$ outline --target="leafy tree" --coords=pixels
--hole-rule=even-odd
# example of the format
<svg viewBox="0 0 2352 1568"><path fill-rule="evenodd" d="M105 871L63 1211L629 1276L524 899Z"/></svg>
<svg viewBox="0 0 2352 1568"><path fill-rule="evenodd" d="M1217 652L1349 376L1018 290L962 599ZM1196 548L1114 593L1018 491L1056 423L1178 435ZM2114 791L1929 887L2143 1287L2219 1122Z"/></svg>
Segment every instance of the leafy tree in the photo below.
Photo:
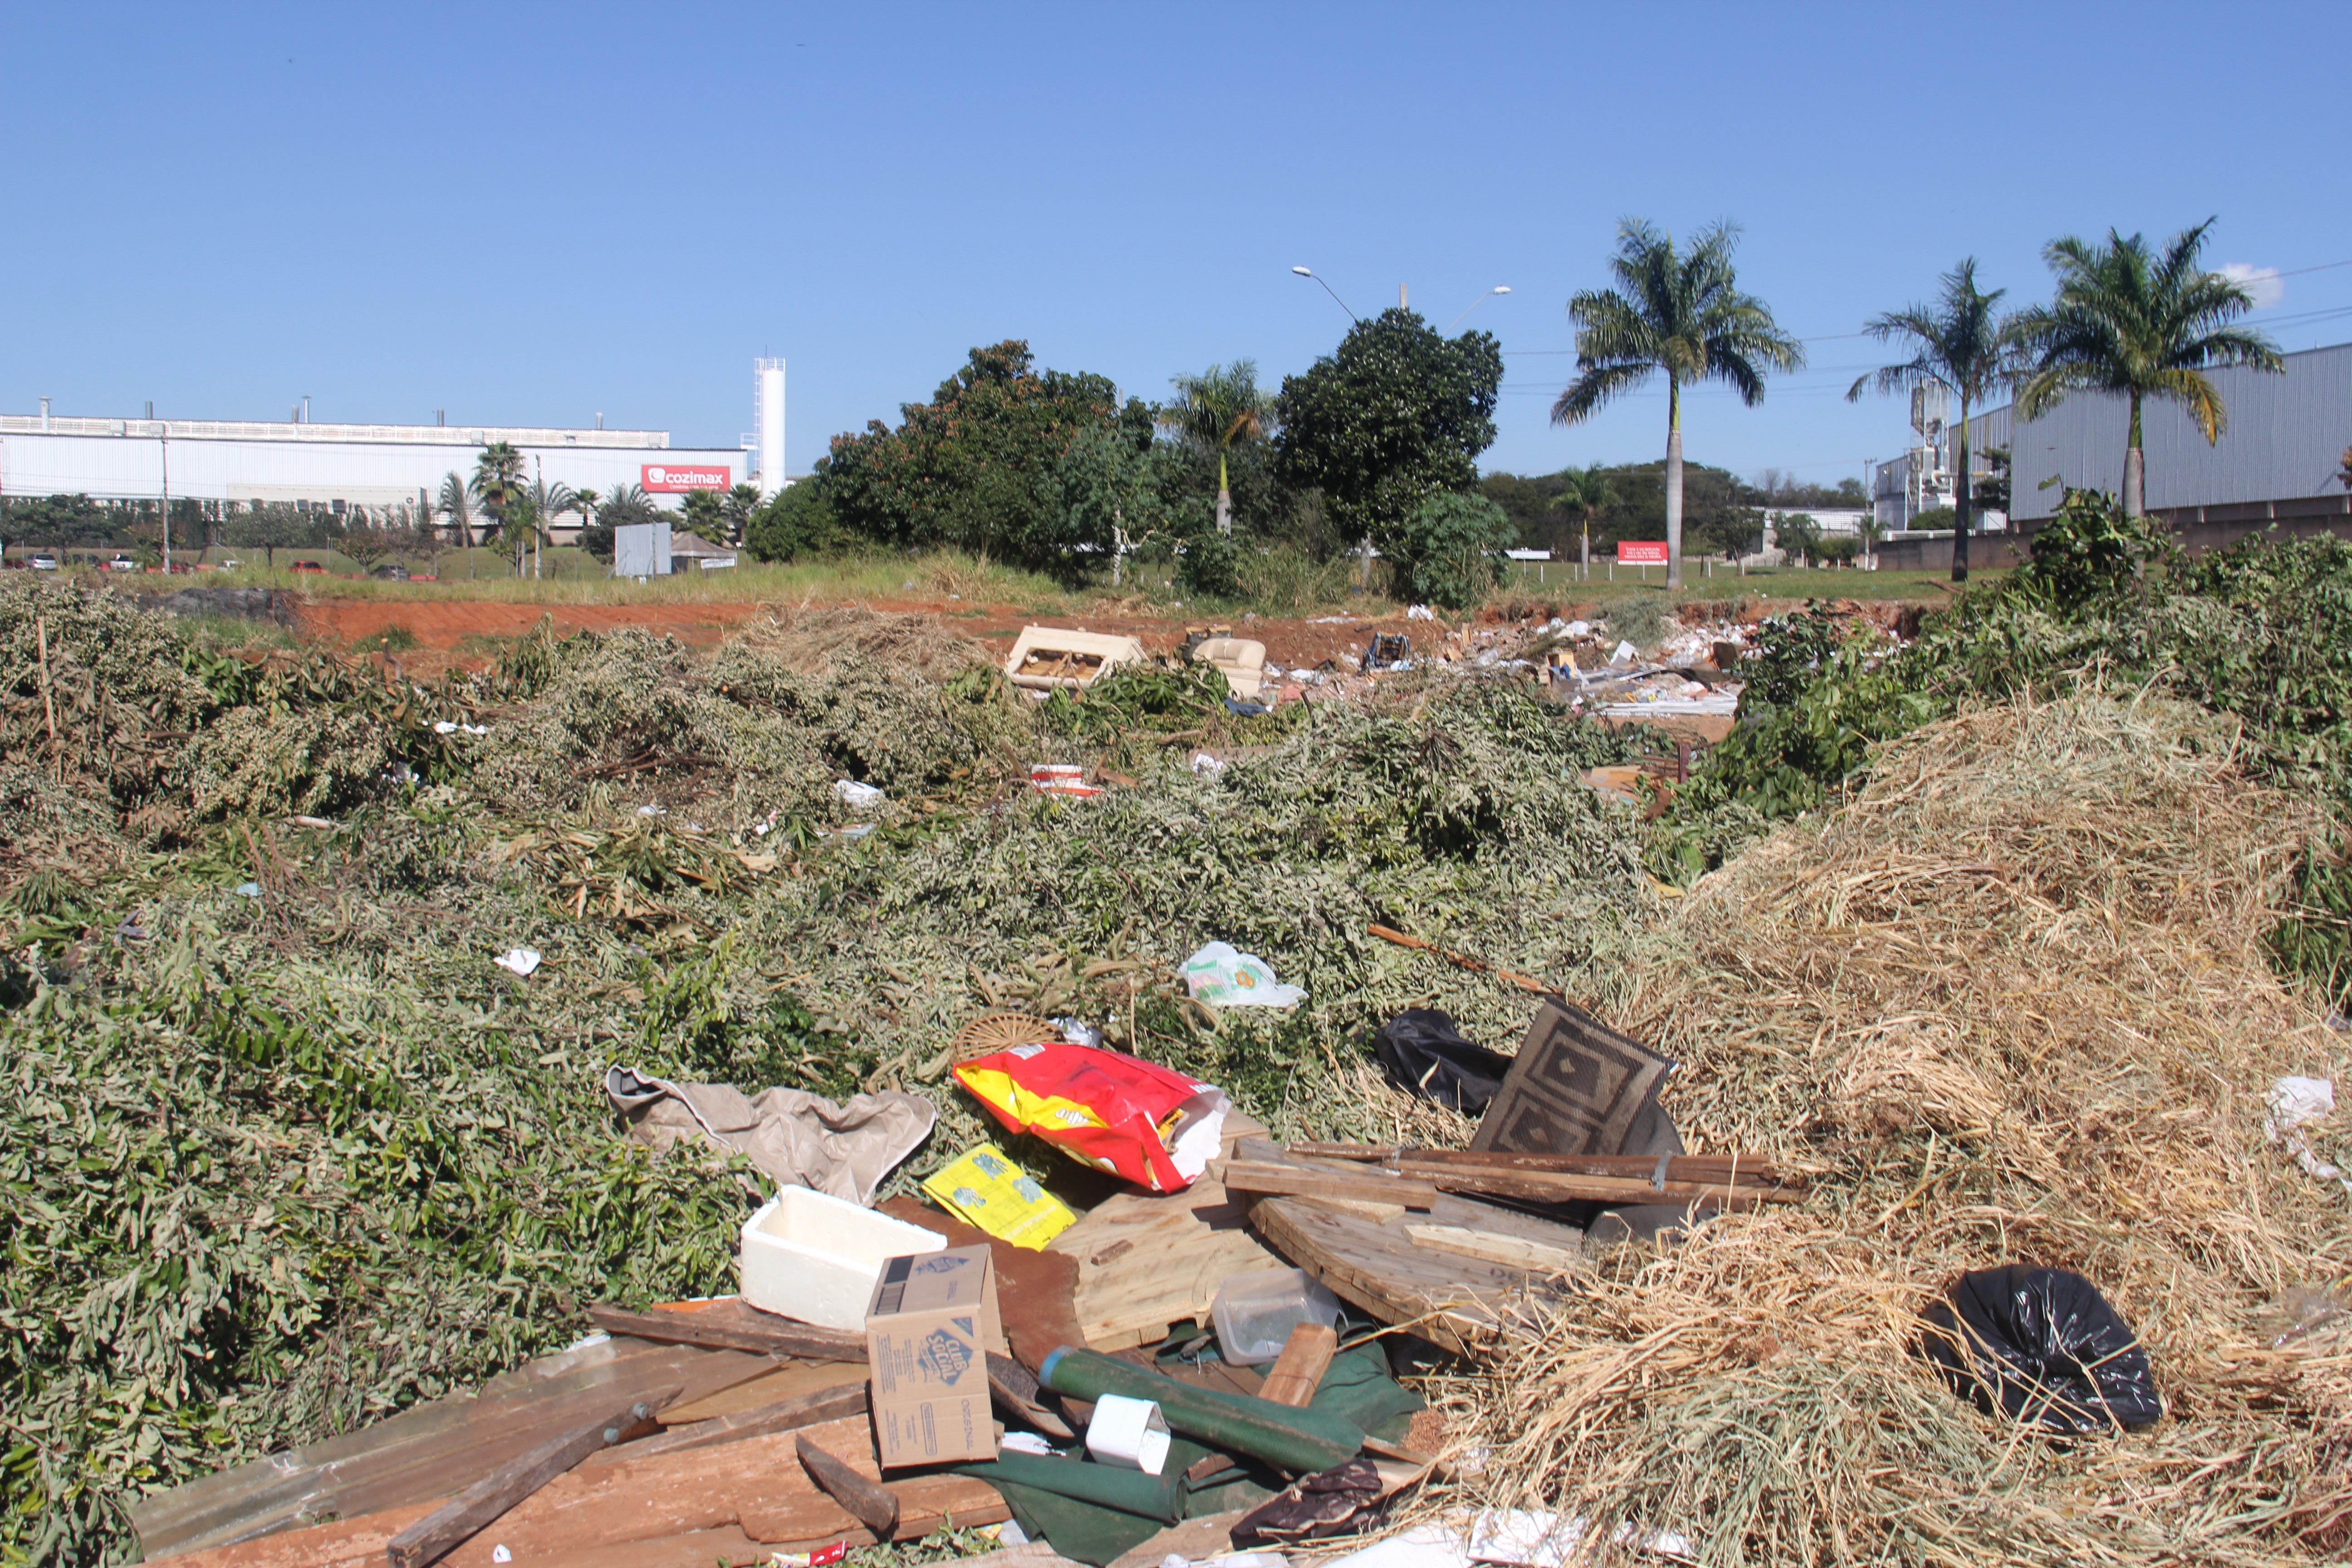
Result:
<svg viewBox="0 0 2352 1568"><path fill-rule="evenodd" d="M347 558L354 562L363 573L368 573L393 552L394 542L389 534L363 521L347 529L336 543L336 548Z"/></svg>
<svg viewBox="0 0 2352 1568"><path fill-rule="evenodd" d="M1941 279L1941 296L1934 305L1917 304L1872 318L1863 330L1880 342L1899 338L1915 351L1909 359L1857 377L1847 393L1848 402L1858 400L1866 385L1874 384L1881 394L1904 393L1924 385L1942 386L1957 397L1960 408L1957 430L1955 518L1951 581L1965 582L1969 573L1969 540L1972 528L1969 425L1971 410L2009 380L2014 366L2019 330L2017 317L2000 315L1996 308L2007 290L1981 291L1975 281L1976 258L1967 258Z"/></svg>
<svg viewBox="0 0 2352 1568"><path fill-rule="evenodd" d="M1289 484L1321 489L1330 518L1348 536L1367 538L1389 554L1417 508L1436 495L1469 490L1478 483L1475 458L1496 438L1494 416L1502 373L1500 351L1493 334L1475 331L1448 341L1415 313L1399 306L1352 328L1333 354L1318 359L1305 374L1286 377L1274 406L1281 428L1276 439L1276 470Z"/></svg>
<svg viewBox="0 0 2352 1568"><path fill-rule="evenodd" d="M1776 539L1780 548L1801 563L1818 552L1822 545L1823 531L1817 519L1808 513L1800 512L1781 515L1775 525Z"/></svg>
<svg viewBox="0 0 2352 1568"><path fill-rule="evenodd" d="M897 430L873 420L864 434L836 436L819 467L825 499L837 520L856 534L898 545L952 545L1055 570L1068 565L1068 515L1059 466L1081 434L1098 428L1117 428L1139 453L1150 444L1151 416L1139 399L1121 408L1113 384L1104 375L1037 370L1026 342L1009 340L971 352L967 364L937 389L930 403L904 405Z"/></svg>
<svg viewBox="0 0 2352 1568"><path fill-rule="evenodd" d="M446 475L438 499L437 510L456 535L461 548L471 549L474 542L468 489L465 480L454 471Z"/></svg>
<svg viewBox="0 0 2352 1568"><path fill-rule="evenodd" d="M762 504L762 498L758 486L746 482L736 484L729 489L721 500L721 515L727 531L726 542L738 545L742 542L749 524Z"/></svg>
<svg viewBox="0 0 2352 1568"><path fill-rule="evenodd" d="M2128 399L2129 423L2122 495L2124 515L2136 519L2145 511L2142 404L2150 396L2179 405L2212 444L2227 426L2223 400L2202 371L2230 365L2281 374L2284 364L2275 345L2263 333L2227 325L2252 308L2245 284L2203 268L2199 257L2214 218L2176 235L2157 256L2138 233L2126 238L2111 228L2105 246L2069 237L2051 243L2044 254L2057 279L2053 302L2021 312L2017 331L2032 361L2015 402L2021 419L2035 419L2074 391L2121 393Z"/></svg>
<svg viewBox="0 0 2352 1568"><path fill-rule="evenodd" d="M220 533L225 543L240 550L261 549L265 553L265 564L274 568L274 552L278 548L295 549L316 548L324 542L324 527L320 513L300 511L288 504L272 503L232 516L224 521Z"/></svg>
<svg viewBox="0 0 2352 1568"><path fill-rule="evenodd" d="M1571 467L1562 471L1562 489L1549 502L1550 509L1567 513L1580 527L1580 560L1589 560L1591 527L1596 519L1603 520L1618 500L1615 484L1608 471L1595 465L1581 468Z"/></svg>
<svg viewBox="0 0 2352 1568"><path fill-rule="evenodd" d="M1780 330L1763 301L1738 290L1732 258L1738 229L1727 222L1702 229L1686 253L1678 252L1671 237L1643 220L1621 222L1619 251L1610 263L1620 288L1575 294L1568 308L1578 327L1578 376L1553 404L1552 421L1562 426L1576 424L1661 371L1667 379L1669 395L1664 515L1669 591L1682 585L1683 468L1680 395L1685 384L1716 379L1732 387L1748 407L1761 404L1768 370L1793 370L1804 363L1801 344Z"/></svg>
<svg viewBox="0 0 2352 1568"><path fill-rule="evenodd" d="M1502 552L1509 546L1515 531L1506 512L1495 502L1474 492L1448 491L1434 495L1417 508L1384 549L1400 597L1459 612L1481 603L1501 578Z"/></svg>
<svg viewBox="0 0 2352 1568"><path fill-rule="evenodd" d="M696 490L686 494L683 504L683 517L688 530L713 543L724 543L727 540L729 531L723 500L718 491Z"/></svg>
<svg viewBox="0 0 2352 1568"><path fill-rule="evenodd" d="M522 481L523 457L510 442L499 441L488 445L478 456L470 489L490 521L485 534L497 533L504 542L513 532L507 526L509 514L519 507L527 495ZM520 552L519 542L516 547L517 575L520 574Z"/></svg>
<svg viewBox="0 0 2352 1568"><path fill-rule="evenodd" d="M100 506L86 494L58 495L40 499L8 501L0 516L0 536L13 542L56 548L123 546L131 539L117 509Z"/></svg>
<svg viewBox="0 0 2352 1568"><path fill-rule="evenodd" d="M1229 459L1235 448L1249 449L1263 440L1274 414L1272 403L1256 384L1256 365L1254 360L1241 359L1227 366L1213 364L1202 374L1172 377L1177 398L1157 412L1158 423L1201 452L1215 454L1218 468L1215 526L1220 533L1231 533L1233 510Z"/></svg>
<svg viewBox="0 0 2352 1568"><path fill-rule="evenodd" d="M832 551L841 543L841 528L825 499L822 484L813 479L801 480L782 489L759 509L744 530L744 546L757 561L783 563Z"/></svg>

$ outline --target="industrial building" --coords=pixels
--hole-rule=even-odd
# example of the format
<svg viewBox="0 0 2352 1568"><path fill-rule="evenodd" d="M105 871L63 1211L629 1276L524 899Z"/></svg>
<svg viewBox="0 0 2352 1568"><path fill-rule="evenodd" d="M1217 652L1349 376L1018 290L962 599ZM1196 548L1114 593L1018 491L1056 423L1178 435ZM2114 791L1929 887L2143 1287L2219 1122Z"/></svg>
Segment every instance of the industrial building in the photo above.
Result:
<svg viewBox="0 0 2352 1568"><path fill-rule="evenodd" d="M2231 366L2205 372L2222 399L2228 421L2218 441L2210 444L2186 411L2169 403L2145 402L2142 423L2147 510L2170 523L2180 544L2192 551L2226 546L2250 532L2352 534L2352 495L2345 484L2347 447L2352 447L2352 342L2285 354L2283 374ZM1978 483L1988 474L1990 451L2008 453L2014 543L1977 556L1986 565L2013 559L2035 527L2053 515L2066 486L2119 493L2128 434L2128 403L2121 394L2072 394L2039 419L2020 423L2008 405L1970 416L1971 474ZM1914 427L1920 443L1902 458L1878 467L1874 500L1882 526L1897 530L1925 509L1953 504L1952 432L1943 427L1939 403L1930 398L1915 402ZM1933 567L1949 563L1948 538L1935 547L1902 563Z"/></svg>
<svg viewBox="0 0 2352 1568"><path fill-rule="evenodd" d="M436 504L447 474L470 479L481 448L503 440L521 450L525 477L606 495L637 485L656 506L677 510L688 494L755 481L768 494L783 485L784 361L755 361L754 403L757 431L731 448L674 448L666 431L583 428L459 425L316 424L297 416L286 423L192 420L141 417L56 416L45 398L37 415L0 415L0 496L84 495L102 502L197 500L238 509L284 503L345 515Z"/></svg>

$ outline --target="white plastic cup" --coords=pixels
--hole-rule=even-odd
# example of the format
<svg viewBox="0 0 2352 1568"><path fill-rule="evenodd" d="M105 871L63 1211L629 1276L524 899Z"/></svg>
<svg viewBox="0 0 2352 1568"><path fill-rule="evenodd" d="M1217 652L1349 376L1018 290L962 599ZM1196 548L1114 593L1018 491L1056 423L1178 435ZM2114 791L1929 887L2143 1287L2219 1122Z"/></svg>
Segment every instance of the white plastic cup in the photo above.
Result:
<svg viewBox="0 0 2352 1568"><path fill-rule="evenodd" d="M1170 1451L1171 1436L1164 1416L1157 1402L1114 1394L1105 1394L1097 1399L1086 1438L1087 1449L1099 1463L1137 1469L1155 1477L1161 1474Z"/></svg>

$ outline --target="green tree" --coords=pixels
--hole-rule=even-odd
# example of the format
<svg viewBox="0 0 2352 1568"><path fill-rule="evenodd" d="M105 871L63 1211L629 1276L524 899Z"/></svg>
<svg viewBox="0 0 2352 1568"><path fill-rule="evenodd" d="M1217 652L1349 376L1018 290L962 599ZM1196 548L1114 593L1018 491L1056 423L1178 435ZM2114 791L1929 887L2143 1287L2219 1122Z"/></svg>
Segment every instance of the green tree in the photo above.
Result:
<svg viewBox="0 0 2352 1568"><path fill-rule="evenodd" d="M1393 574L1393 589L1401 598L1457 612L1481 603L1501 579L1502 563L1516 530L1499 505L1475 492L1444 491L1421 503L1382 550Z"/></svg>
<svg viewBox="0 0 2352 1568"><path fill-rule="evenodd" d="M2177 235L2156 255L2139 233L2126 238L2111 228L2105 246L2070 237L2054 241L2044 251L2057 282L2053 303L2021 312L2017 331L2032 359L2014 405L2020 419L2035 419L2074 392L2087 390L2123 394L2128 400L2129 421L2122 493L2124 514L2136 519L2145 512L2142 404L2152 397L2181 405L2211 444L2226 427L2226 409L2204 370L2231 365L2283 373L2281 354L2265 334L2228 325L2252 308L2245 285L2203 268L2199 258L2213 218Z"/></svg>
<svg viewBox="0 0 2352 1568"><path fill-rule="evenodd" d="M1494 416L1502 374L1500 350L1493 334L1475 331L1448 341L1416 314L1400 306L1353 327L1332 355L1320 358L1303 374L1286 377L1274 405L1280 428L1275 442L1277 473L1299 489L1319 489L1331 519L1347 537L1366 539L1387 553L1415 510L1434 495L1470 490L1477 482L1475 458L1496 437Z"/></svg>
<svg viewBox="0 0 2352 1568"><path fill-rule="evenodd" d="M525 490L530 512L528 541L533 551L532 576L540 575L539 547L543 543L552 543L548 530L556 519L577 509L577 495L570 487L560 479L550 485L541 474L534 477ZM522 541L518 540L518 576L520 573L520 555Z"/></svg>
<svg viewBox="0 0 2352 1568"><path fill-rule="evenodd" d="M1779 546L1800 564L1816 554L1822 547L1823 531L1818 520L1808 512L1781 514L1775 525L1775 535Z"/></svg>
<svg viewBox="0 0 2352 1568"><path fill-rule="evenodd" d="M1576 294L1568 309L1577 324L1578 377L1559 395L1550 414L1555 425L1574 425L1659 372L1666 376L1669 394L1664 521L1670 591L1682 585L1683 459L1680 400L1683 385L1714 379L1730 386L1748 407L1761 404L1767 372L1799 368L1804 363L1801 345L1780 329L1763 301L1738 290L1732 258L1738 229L1722 221L1699 231L1686 254L1678 252L1671 236L1641 220L1627 218L1621 223L1619 250L1610 264L1619 288Z"/></svg>
<svg viewBox="0 0 2352 1568"><path fill-rule="evenodd" d="M453 471L446 474L441 488L436 510L456 535L460 547L470 550L474 543L469 492L467 483L459 475Z"/></svg>
<svg viewBox="0 0 2352 1568"><path fill-rule="evenodd" d="M762 499L758 486L745 482L734 485L721 497L720 516L727 532L723 543L739 544L743 543L749 524L762 506Z"/></svg>
<svg viewBox="0 0 2352 1568"><path fill-rule="evenodd" d="M526 494L522 480L523 455L509 442L499 441L487 446L479 455L469 488L489 520L485 537L496 532L504 542L512 531L507 528L508 516L522 502ZM517 575L520 574L520 553L519 544L516 550Z"/></svg>
<svg viewBox="0 0 2352 1568"><path fill-rule="evenodd" d="M1233 510L1229 459L1235 449L1254 447L1264 438L1273 416L1272 403L1256 384L1256 365L1254 360L1241 359L1227 366L1213 364L1200 375L1179 375L1171 379L1177 396L1156 413L1159 423L1181 439L1217 459L1218 479L1215 518L1218 532L1231 534Z"/></svg>
<svg viewBox="0 0 2352 1568"><path fill-rule="evenodd" d="M1564 512L1578 524L1580 532L1580 562L1589 565L1591 527L1596 519L1603 519L1619 501L1614 482L1610 473L1596 465L1580 468L1571 467L1561 472L1562 489L1549 502L1550 509Z"/></svg>
<svg viewBox="0 0 2352 1568"><path fill-rule="evenodd" d="M265 552L265 565L274 567L274 552L278 548L294 549L315 548L322 542L324 531L320 513L302 511L289 504L271 503L237 514L225 521L221 531L224 543L242 550L259 549Z"/></svg>
<svg viewBox="0 0 2352 1568"><path fill-rule="evenodd" d="M368 573L393 552L394 541L385 531L376 528L363 519L353 522L335 542L335 548L360 567L362 574Z"/></svg>
<svg viewBox="0 0 2352 1568"><path fill-rule="evenodd" d="M755 560L783 563L835 550L840 542L840 526L823 493L823 486L812 478L787 486L759 509L744 530L744 546Z"/></svg>
<svg viewBox="0 0 2352 1568"><path fill-rule="evenodd" d="M1108 377L1037 369L1026 342L1010 340L971 352L967 363L937 389L931 403L903 405L898 429L872 420L864 434L836 436L818 468L827 503L841 523L856 534L898 546L950 545L1049 568L1066 562L1063 485L1056 470L1081 433L1106 426L1117 428L1140 449L1150 442L1150 410L1136 399L1122 409Z"/></svg>
<svg viewBox="0 0 2352 1568"><path fill-rule="evenodd" d="M1969 541L1972 530L1969 424L1972 407L1980 407L1995 390L2008 382L2015 366L2019 318L2000 313L1997 307L2007 290L1982 291L1976 283L1976 258L1969 257L1942 277L1940 298L1932 305L1915 303L1897 311L1877 315L1865 323L1864 332L1882 342L1898 339L1914 351L1911 358L1855 378L1846 396L1853 402L1873 384L1882 395L1906 392L1926 385L1942 386L1958 400L1959 417L1956 429L1954 531L1951 581L1966 582L1969 573Z"/></svg>
<svg viewBox="0 0 2352 1568"><path fill-rule="evenodd" d="M683 504L683 515L687 530L714 544L726 543L729 531L725 512L725 503L719 491L696 490L686 494Z"/></svg>

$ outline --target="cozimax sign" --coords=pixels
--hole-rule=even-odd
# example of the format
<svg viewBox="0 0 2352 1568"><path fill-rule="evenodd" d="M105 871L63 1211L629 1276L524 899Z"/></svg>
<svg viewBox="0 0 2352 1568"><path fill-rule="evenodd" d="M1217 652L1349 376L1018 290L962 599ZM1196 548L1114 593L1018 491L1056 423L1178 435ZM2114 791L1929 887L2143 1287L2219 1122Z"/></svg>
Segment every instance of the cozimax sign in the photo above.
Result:
<svg viewBox="0 0 2352 1568"><path fill-rule="evenodd" d="M655 464L642 466L641 487L649 493L677 493L702 490L726 490L732 484L732 476L727 468Z"/></svg>

